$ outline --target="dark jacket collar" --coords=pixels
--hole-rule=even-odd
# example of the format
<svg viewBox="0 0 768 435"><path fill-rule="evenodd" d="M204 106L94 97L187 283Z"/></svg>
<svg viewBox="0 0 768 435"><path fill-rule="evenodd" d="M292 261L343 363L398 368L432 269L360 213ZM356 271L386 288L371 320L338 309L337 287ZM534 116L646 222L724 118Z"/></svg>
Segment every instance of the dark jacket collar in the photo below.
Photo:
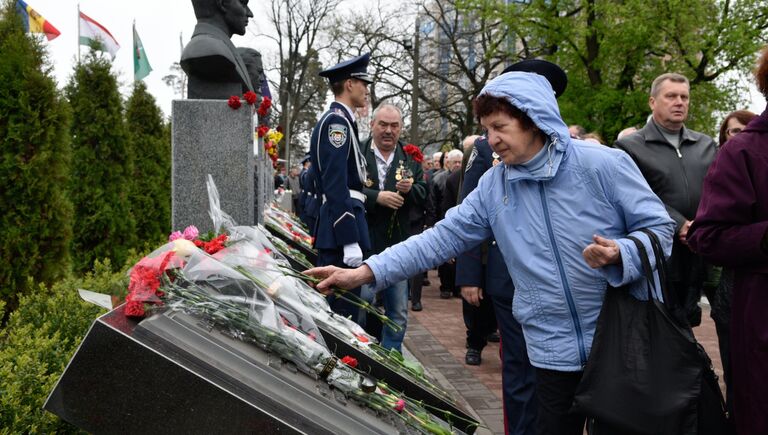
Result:
<svg viewBox="0 0 768 435"><path fill-rule="evenodd" d="M652 118L641 130L646 141L669 143L662 133L659 127L655 123ZM684 144L686 142L695 142L699 140L701 134L686 128L683 124L680 145Z"/></svg>
<svg viewBox="0 0 768 435"><path fill-rule="evenodd" d="M365 155L368 168L368 177L374 182L374 186L378 189L378 184L379 180L378 175L378 169L376 161L376 157L374 151L374 145L372 141L372 137L368 137L361 145L361 146ZM386 175L385 187L390 178L394 181L394 172L399 165L399 161L405 161L406 157L403 148L403 143L398 141L394 150L394 157Z"/></svg>

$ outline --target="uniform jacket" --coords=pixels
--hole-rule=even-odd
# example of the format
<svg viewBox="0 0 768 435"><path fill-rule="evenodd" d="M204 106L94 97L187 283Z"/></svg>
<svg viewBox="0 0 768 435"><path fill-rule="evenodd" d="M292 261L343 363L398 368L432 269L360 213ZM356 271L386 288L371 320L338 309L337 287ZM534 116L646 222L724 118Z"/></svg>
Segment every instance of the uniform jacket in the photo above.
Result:
<svg viewBox="0 0 768 435"><path fill-rule="evenodd" d="M597 319L608 283L614 287L629 285L635 296L646 294L644 283L640 281L642 269L636 246L625 237L630 234L645 242L648 252L652 252L648 238L639 229L648 228L658 235L668 255L674 225L660 200L651 190L633 161L624 152L571 139L562 119L551 87L544 77L530 73L512 72L501 75L487 84L482 93L505 98L528 115L548 138L547 145L527 166L498 164L482 176L476 189L469 194L460 205L448 211L444 220L431 229L366 260L374 275L376 288L383 288L452 258L491 237L495 238L515 285L513 314L523 328L531 363L537 367L561 371L580 371L587 361ZM621 254L621 263L597 269L589 268L581 253L595 233L617 241Z"/></svg>
<svg viewBox="0 0 768 435"><path fill-rule="evenodd" d="M325 112L312 132L310 147L310 160L316 171L315 184L317 197L322 203L318 214L315 247L319 249L342 249L344 245L358 243L363 251L370 249L368 231L363 202L350 196L350 189L362 192L363 184L366 178L364 156L360 150L356 124L342 104L332 102L329 111Z"/></svg>
<svg viewBox="0 0 768 435"><path fill-rule="evenodd" d="M309 227L310 235L314 236L316 231L316 223L322 199L317 197L315 182L316 175L314 167L310 166L310 168L302 170L300 175L301 193L299 200L302 204L302 214L299 218Z"/></svg>
<svg viewBox="0 0 768 435"><path fill-rule="evenodd" d="M456 260L456 272L455 283L457 287L466 286L473 286L482 288L484 293L492 296L512 299L514 295L514 287L503 258L495 240L491 238L477 246L459 255ZM486 138L482 137L475 140L465 171L460 196L461 201L472 191L477 187L480 177L488 170L494 166L493 152Z"/></svg>
<svg viewBox="0 0 768 435"><path fill-rule="evenodd" d="M376 159L372 146L372 139L368 138L363 144L367 166L368 180L370 185L363 188L366 199L365 205L367 212L368 228L371 241L372 253L379 253L387 247L407 239L410 235L410 213L412 208L421 206L425 203L427 191L426 184L423 177L423 170L420 163L417 163L403 151L403 144L399 142L393 151L395 155L386 175L384 190L396 192L395 186L397 182L396 175L402 161L404 167L410 171L414 180L411 191L406 195L403 206L397 210L397 216L394 225L392 225L392 217L395 211L376 203L376 199L379 193L379 181Z"/></svg>
<svg viewBox="0 0 768 435"><path fill-rule="evenodd" d="M701 202L688 238L690 245L708 260L732 269L734 273L732 300L731 339L732 377L734 384L734 412L737 432L745 434L768 433L768 401L765 396L768 389L768 323L765 319L768 312L768 244L765 239L768 228L768 109L750 122L744 130L726 143L719 152L704 181Z"/></svg>

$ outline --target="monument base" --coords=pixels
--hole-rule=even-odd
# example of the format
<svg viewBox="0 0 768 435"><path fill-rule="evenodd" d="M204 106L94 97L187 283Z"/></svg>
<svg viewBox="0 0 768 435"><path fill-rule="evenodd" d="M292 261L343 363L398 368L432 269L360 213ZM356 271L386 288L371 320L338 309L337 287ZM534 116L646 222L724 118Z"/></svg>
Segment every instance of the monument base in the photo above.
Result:
<svg viewBox="0 0 768 435"><path fill-rule="evenodd" d="M226 336L194 317L178 312L158 314L138 322L124 317L124 305L96 320L43 407L76 426L91 433L151 434L156 433L197 433L376 434L417 433L414 429L387 416L381 416L348 400L338 390L331 390L328 385L297 370L295 366L254 346Z"/></svg>
<svg viewBox="0 0 768 435"><path fill-rule="evenodd" d="M179 231L189 225L196 225L202 234L214 228L208 213L209 205L206 181L207 173L212 175L220 196L221 206L239 225L252 225L256 224L255 195L254 125L251 107L244 103L239 110L230 109L225 100L173 100L172 105L172 228Z"/></svg>

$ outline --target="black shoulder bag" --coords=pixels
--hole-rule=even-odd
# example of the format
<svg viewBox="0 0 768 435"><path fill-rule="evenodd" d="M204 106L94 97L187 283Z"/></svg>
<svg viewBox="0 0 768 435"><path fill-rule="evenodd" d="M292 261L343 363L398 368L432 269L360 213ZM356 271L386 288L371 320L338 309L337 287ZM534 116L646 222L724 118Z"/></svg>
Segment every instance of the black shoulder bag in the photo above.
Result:
<svg viewBox="0 0 768 435"><path fill-rule="evenodd" d="M574 399L572 411L586 415L596 422L596 434L695 434L697 430L697 408L702 382L703 367L698 345L689 326L682 326L676 321L666 305L653 297L654 275L645 246L637 238L629 236L637 247L642 262L648 300L638 300L629 293L628 287L608 288L597 324L590 355ZM659 250L656 255L664 300L671 301L664 281L666 274L664 256L654 233L647 231L653 245L658 245Z"/></svg>

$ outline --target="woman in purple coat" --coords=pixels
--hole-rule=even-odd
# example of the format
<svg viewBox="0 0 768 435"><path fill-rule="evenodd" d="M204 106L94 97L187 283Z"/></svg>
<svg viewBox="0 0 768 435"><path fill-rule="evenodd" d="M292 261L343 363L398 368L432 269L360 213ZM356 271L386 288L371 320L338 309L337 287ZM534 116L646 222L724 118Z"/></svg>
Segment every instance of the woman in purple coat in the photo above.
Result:
<svg viewBox="0 0 768 435"><path fill-rule="evenodd" d="M710 167L704 182L701 201L688 237L689 246L710 261L734 269L734 280L732 305L731 344L734 419L738 434L768 434L768 108L761 115L752 120L742 132L727 142ZM768 100L768 46L762 52L756 75L758 88Z"/></svg>

